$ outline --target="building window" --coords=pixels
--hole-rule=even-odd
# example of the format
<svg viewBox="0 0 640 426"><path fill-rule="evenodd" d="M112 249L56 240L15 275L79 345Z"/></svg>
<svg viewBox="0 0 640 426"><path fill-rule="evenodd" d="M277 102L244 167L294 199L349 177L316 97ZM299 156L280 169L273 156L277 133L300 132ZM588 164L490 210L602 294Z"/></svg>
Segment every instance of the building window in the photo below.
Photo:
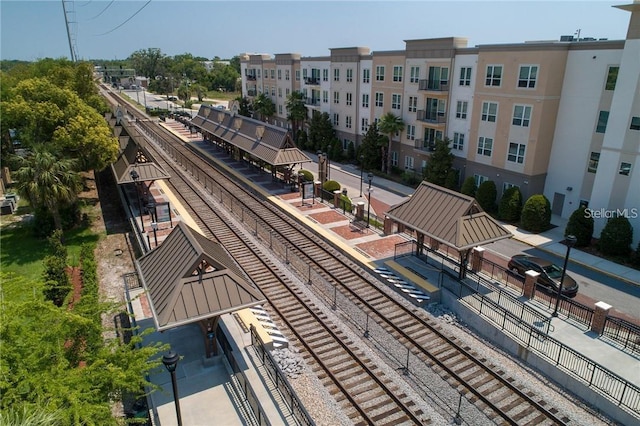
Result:
<svg viewBox="0 0 640 426"><path fill-rule="evenodd" d="M282 105L278 105L278 113L281 117L283 114L283 107Z"/></svg>
<svg viewBox="0 0 640 426"><path fill-rule="evenodd" d="M295 75L296 81L299 81L300 79L300 70L295 70Z"/></svg>
<svg viewBox="0 0 640 426"><path fill-rule="evenodd" d="M348 92L350 93L346 93L346 104L347 106L351 106L352 104L352 93Z"/></svg>
<svg viewBox="0 0 640 426"><path fill-rule="evenodd" d="M449 71L447 67L429 67L428 73L428 77L427 88L431 90L446 90L448 85L448 71Z"/></svg>
<svg viewBox="0 0 640 426"><path fill-rule="evenodd" d="M415 66L412 66L410 69L410 83L418 83L419 81L419 67Z"/></svg>
<svg viewBox="0 0 640 426"><path fill-rule="evenodd" d="M457 101L456 112L456 118L462 119L466 119L467 118L467 114L468 102L466 101Z"/></svg>
<svg viewBox="0 0 640 426"><path fill-rule="evenodd" d="M370 83L370 69L363 69L363 83Z"/></svg>
<svg viewBox="0 0 640 426"><path fill-rule="evenodd" d="M531 106L515 105L514 108L514 113L512 123L514 126L529 127L530 120L532 107Z"/></svg>
<svg viewBox="0 0 640 426"><path fill-rule="evenodd" d="M285 95L288 97L290 94L290 90L291 89L287 88L285 90Z"/></svg>
<svg viewBox="0 0 640 426"><path fill-rule="evenodd" d="M498 104L493 102L483 102L483 107L481 119L482 121L495 122L496 122Z"/></svg>
<svg viewBox="0 0 640 426"><path fill-rule="evenodd" d="M383 66L376 66L376 81L384 81L385 67Z"/></svg>
<svg viewBox="0 0 640 426"><path fill-rule="evenodd" d="M334 72L333 81L338 82L339 82L340 78L340 69L336 68L335 67Z"/></svg>
<svg viewBox="0 0 640 426"><path fill-rule="evenodd" d="M538 70L538 66L529 65L525 65L520 67L518 83L518 88L535 88Z"/></svg>
<svg viewBox="0 0 640 426"><path fill-rule="evenodd" d="M290 70L285 70L285 80L288 81L290 80Z"/></svg>
<svg viewBox="0 0 640 426"><path fill-rule="evenodd" d="M335 113L333 115L333 125L337 127L339 124L339 114Z"/></svg>
<svg viewBox="0 0 640 426"><path fill-rule="evenodd" d="M482 175L474 174L474 176L476 187L478 187L484 182L488 180L488 177Z"/></svg>
<svg viewBox="0 0 640 426"><path fill-rule="evenodd" d="M391 108L393 109L400 110L401 108L401 95L399 94L392 94L392 101Z"/></svg>
<svg viewBox="0 0 640 426"><path fill-rule="evenodd" d="M327 90L323 90L323 103L328 103L329 96L329 92Z"/></svg>
<svg viewBox="0 0 640 426"><path fill-rule="evenodd" d="M511 162L514 162L519 164L523 164L524 160L525 152L525 144L511 143L509 145L509 150L507 160Z"/></svg>
<svg viewBox="0 0 640 426"><path fill-rule="evenodd" d="M403 80L403 75L402 77L403 71L403 67L401 66L394 66L393 69L393 81L396 82L402 82Z"/></svg>
<svg viewBox="0 0 640 426"><path fill-rule="evenodd" d="M375 106L378 107L383 107L384 96L383 93L379 92L376 92L375 95Z"/></svg>
<svg viewBox="0 0 640 426"><path fill-rule="evenodd" d="M334 92L333 101L334 104L339 104L339 92Z"/></svg>
<svg viewBox="0 0 640 426"><path fill-rule="evenodd" d="M322 72L323 75L322 80L326 82L329 80L329 70L327 69L323 69Z"/></svg>
<svg viewBox="0 0 640 426"><path fill-rule="evenodd" d="M397 167L398 165L398 154L396 151L392 151L391 154L391 166Z"/></svg>
<svg viewBox="0 0 640 426"><path fill-rule="evenodd" d="M609 111L600 111L598 120L596 128L596 133L605 133L609 115Z"/></svg>
<svg viewBox="0 0 640 426"><path fill-rule="evenodd" d="M591 173L596 173L599 162L600 153L598 152L591 152L588 167L588 172Z"/></svg>
<svg viewBox="0 0 640 426"><path fill-rule="evenodd" d="M466 136L462 133L454 132L454 135L452 144L452 148L455 150L463 150L464 148L464 138Z"/></svg>
<svg viewBox="0 0 640 426"><path fill-rule="evenodd" d="M276 92L276 87L274 86L272 86L271 91L271 96L274 96L275 98Z"/></svg>
<svg viewBox="0 0 640 426"><path fill-rule="evenodd" d="M281 98L282 98L282 88L278 88L278 97Z"/></svg>
<svg viewBox="0 0 640 426"><path fill-rule="evenodd" d="M417 110L417 97L410 96L409 98L408 109L409 112L416 112Z"/></svg>
<svg viewBox="0 0 640 426"><path fill-rule="evenodd" d="M502 191L503 195L506 191L507 190L511 188L519 188L519 186L517 185L506 182L504 182L503 184Z"/></svg>
<svg viewBox="0 0 640 426"><path fill-rule="evenodd" d="M362 107L367 108L369 107L369 94L363 94L362 97Z"/></svg>
<svg viewBox="0 0 640 426"><path fill-rule="evenodd" d="M619 170L619 174L622 175L628 176L630 174L631 168L631 163L623 162L621 162Z"/></svg>
<svg viewBox="0 0 640 426"><path fill-rule="evenodd" d="M267 96L269 93L269 87L270 86L266 85L264 87L264 92Z"/></svg>
<svg viewBox="0 0 640 426"><path fill-rule="evenodd" d="M352 82L353 80L353 69L347 69L346 72L346 81L348 82Z"/></svg>
<svg viewBox="0 0 640 426"><path fill-rule="evenodd" d="M498 87L501 85L502 71L502 65L488 65L487 68L485 86L491 86Z"/></svg>
<svg viewBox="0 0 640 426"><path fill-rule="evenodd" d="M471 80L471 76L472 68L470 67L462 67L460 70L460 74L459 85L462 86L470 86Z"/></svg>
<svg viewBox="0 0 640 426"><path fill-rule="evenodd" d="M361 131L364 133L368 130L369 126L368 122L368 118L362 118L361 121Z"/></svg>
<svg viewBox="0 0 640 426"><path fill-rule="evenodd" d="M261 74L261 70L259 69L255 70L257 71L257 78L260 78ZM266 76L266 72L265 70L265 74Z"/></svg>
<svg viewBox="0 0 640 426"><path fill-rule="evenodd" d="M607 78L606 83L605 90L614 90L616 85L617 78L619 69L619 66L610 66L608 69Z"/></svg>
<svg viewBox="0 0 640 426"><path fill-rule="evenodd" d="M407 133L407 139L410 140L415 140L415 125L407 125L407 129L406 127Z"/></svg>
<svg viewBox="0 0 640 426"><path fill-rule="evenodd" d="M411 156L405 156L405 164L404 166L406 170L413 170L414 168L414 158Z"/></svg>
<svg viewBox="0 0 640 426"><path fill-rule="evenodd" d="M432 147L434 146L436 141L441 140L443 140L443 136L442 131L431 128L424 128L424 147Z"/></svg>
<svg viewBox="0 0 640 426"><path fill-rule="evenodd" d="M493 138L479 137L478 147L477 152L480 155L491 157L492 153Z"/></svg>
<svg viewBox="0 0 640 426"><path fill-rule="evenodd" d="M640 130L640 117L632 117L630 126L630 130Z"/></svg>
<svg viewBox="0 0 640 426"><path fill-rule="evenodd" d="M280 70L277 70L278 80L281 80L282 78L282 70L278 69Z"/></svg>
<svg viewBox="0 0 640 426"><path fill-rule="evenodd" d="M270 78L275 80L275 69L271 69L270 72Z"/></svg>
<svg viewBox="0 0 640 426"><path fill-rule="evenodd" d="M350 116L346 116L345 119L345 127L349 129L353 128L352 127L352 117Z"/></svg>

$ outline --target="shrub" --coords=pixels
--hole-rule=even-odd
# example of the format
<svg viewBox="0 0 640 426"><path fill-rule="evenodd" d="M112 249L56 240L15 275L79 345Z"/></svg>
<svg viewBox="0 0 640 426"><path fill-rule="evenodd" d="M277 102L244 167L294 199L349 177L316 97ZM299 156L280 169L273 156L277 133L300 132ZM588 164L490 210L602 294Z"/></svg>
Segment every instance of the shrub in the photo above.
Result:
<svg viewBox="0 0 640 426"><path fill-rule="evenodd" d="M498 214L500 219L511 222L516 222L520 219L520 215L522 210L522 195L518 187L513 186L505 190L498 206Z"/></svg>
<svg viewBox="0 0 640 426"><path fill-rule="evenodd" d="M496 184L492 181L488 180L481 184L478 188L476 192L475 198L483 209L488 212L495 211L495 206L497 194Z"/></svg>
<svg viewBox="0 0 640 426"><path fill-rule="evenodd" d="M312 172L308 170L302 169L299 172L299 174L302 173L306 182L309 182L314 180L314 176Z"/></svg>
<svg viewBox="0 0 640 426"><path fill-rule="evenodd" d="M576 245L578 247L584 247L590 245L594 229L594 221L592 217L586 214L586 207L583 205L572 213L568 221L564 234L564 236L573 235L577 238Z"/></svg>
<svg viewBox="0 0 640 426"><path fill-rule="evenodd" d="M599 247L603 254L615 256L620 255L625 256L629 254L633 233L633 229L629 221L626 217L620 216L608 220L600 236Z"/></svg>
<svg viewBox="0 0 640 426"><path fill-rule="evenodd" d="M521 215L521 226L526 230L537 233L549 229L551 217L551 205L547 198L541 194L531 195L524 205Z"/></svg>
<svg viewBox="0 0 640 426"><path fill-rule="evenodd" d="M340 185L337 181L333 180L326 180L328 181L324 182L323 187L324 190L332 193L337 190L340 190L341 186Z"/></svg>
<svg viewBox="0 0 640 426"><path fill-rule="evenodd" d="M640 269L640 240L632 258L632 263L636 268Z"/></svg>
<svg viewBox="0 0 640 426"><path fill-rule="evenodd" d="M463 183L460 191L461 193L469 196L474 197L477 189L474 176L470 176L465 179Z"/></svg>

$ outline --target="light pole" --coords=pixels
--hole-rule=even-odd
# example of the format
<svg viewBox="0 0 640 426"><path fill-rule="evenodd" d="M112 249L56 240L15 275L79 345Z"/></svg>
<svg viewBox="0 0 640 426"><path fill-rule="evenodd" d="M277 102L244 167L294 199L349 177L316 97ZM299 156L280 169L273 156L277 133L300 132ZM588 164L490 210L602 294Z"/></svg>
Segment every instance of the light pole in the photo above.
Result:
<svg viewBox="0 0 640 426"><path fill-rule="evenodd" d="M576 237L572 235L566 235L565 241L567 248L564 264L562 271L560 282L558 288L556 302L554 310L551 317L558 317L558 310L564 278L565 278L566 272L570 251L577 241Z"/></svg>
<svg viewBox="0 0 640 426"><path fill-rule="evenodd" d="M328 154L325 152L323 152L323 154L326 164L326 179L329 180L330 180L330 160Z"/></svg>
<svg viewBox="0 0 640 426"><path fill-rule="evenodd" d="M320 184L324 183L325 179L325 171L324 167L325 159L323 155L322 151L318 150L317 152L318 160L318 167L319 181L322 183Z"/></svg>
<svg viewBox="0 0 640 426"><path fill-rule="evenodd" d="M363 177L363 172L364 166L363 168L364 155L360 155L359 159L360 159L361 174L360 179L360 197L362 197L362 193Z"/></svg>
<svg viewBox="0 0 640 426"><path fill-rule="evenodd" d="M162 361L169 373L170 371L173 390L174 399L176 410L177 422L178 426L182 426L182 422L180 409L175 370L180 356L172 350L163 356Z"/></svg>
<svg viewBox="0 0 640 426"><path fill-rule="evenodd" d="M157 222L152 222L151 225L153 230L154 236L155 246L157 249L158 244L157 233L158 226Z"/></svg>
<svg viewBox="0 0 640 426"><path fill-rule="evenodd" d="M368 200L367 219L367 223L366 227L369 228L370 226L370 216L371 196L371 186L373 178L373 174L372 173L368 173L368 185L369 183L368 190Z"/></svg>
<svg viewBox="0 0 640 426"><path fill-rule="evenodd" d="M136 190L136 194L138 202L140 219L141 221L141 225L144 232L144 227L143 214L138 185L139 183L139 175L136 170L131 170L130 172L130 176L134 182Z"/></svg>

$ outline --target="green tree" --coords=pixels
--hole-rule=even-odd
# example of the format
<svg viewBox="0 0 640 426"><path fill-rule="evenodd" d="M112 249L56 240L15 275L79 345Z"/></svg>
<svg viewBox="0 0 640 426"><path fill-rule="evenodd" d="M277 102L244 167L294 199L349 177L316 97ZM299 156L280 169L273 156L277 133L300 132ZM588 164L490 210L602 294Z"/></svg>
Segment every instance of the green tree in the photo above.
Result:
<svg viewBox="0 0 640 426"><path fill-rule="evenodd" d="M472 176L468 176L464 181L461 188L460 192L463 194L473 197L475 197L475 195L477 188L475 181L475 178Z"/></svg>
<svg viewBox="0 0 640 426"><path fill-rule="evenodd" d="M587 214L585 205L582 205L572 213L568 221L564 234L564 236L573 235L577 238L576 245L578 247L585 247L590 245L594 230L594 218Z"/></svg>
<svg viewBox="0 0 640 426"><path fill-rule="evenodd" d="M247 117L251 117L251 105L248 98L240 96L239 96L234 99L239 102L239 107L238 114Z"/></svg>
<svg viewBox="0 0 640 426"><path fill-rule="evenodd" d="M304 126L304 122L307 117L307 109L305 105L305 97L303 93L298 91L293 91L286 99L285 105L287 112L287 118L291 123L292 127L293 139L296 140L297 132Z"/></svg>
<svg viewBox="0 0 640 426"><path fill-rule="evenodd" d="M181 84L178 88L177 92L178 98L184 101L185 103L191 100L191 89L190 85L186 84Z"/></svg>
<svg viewBox="0 0 640 426"><path fill-rule="evenodd" d="M61 230L55 230L48 240L49 244L52 250L52 254L46 257L43 262L45 268L43 272L44 290L44 295L47 300L51 300L56 306L61 306L72 288L71 283L66 271L67 267L67 250L63 242L63 235Z"/></svg>
<svg viewBox="0 0 640 426"><path fill-rule="evenodd" d="M505 190L499 204L498 215L500 219L511 222L516 222L520 219L520 215L522 210L522 195L518 187L514 186Z"/></svg>
<svg viewBox="0 0 640 426"><path fill-rule="evenodd" d="M335 131L328 113L323 113L314 110L312 113L311 119L309 123L309 144L308 149L315 151L319 150L322 151L328 151L335 137Z"/></svg>
<svg viewBox="0 0 640 426"><path fill-rule="evenodd" d="M388 143L383 158L385 162L382 167L383 167L385 173L389 173L391 165L391 148L393 136L397 133L401 133L405 129L405 124L401 117L397 116L391 112L386 112L380 119L378 125L380 132L387 135L388 139Z"/></svg>
<svg viewBox="0 0 640 426"><path fill-rule="evenodd" d="M525 203L521 215L521 226L526 230L536 233L545 231L550 228L551 214L551 206L549 201L543 194L534 194Z"/></svg>
<svg viewBox="0 0 640 426"><path fill-rule="evenodd" d="M488 180L482 183L477 189L475 197L479 204L484 210L488 212L492 212L495 210L495 206L497 195L497 189L494 181Z"/></svg>
<svg viewBox="0 0 640 426"><path fill-rule="evenodd" d="M599 248L604 254L614 256L626 256L629 254L630 248L633 238L633 228L627 218L623 216L618 216L609 219L601 233L598 244Z"/></svg>
<svg viewBox="0 0 640 426"><path fill-rule="evenodd" d="M425 170L424 177L427 181L437 185L446 187L447 183L450 182L449 175L456 172L452 168L454 155L451 153L448 140L438 140L435 141L435 147L429 159Z"/></svg>
<svg viewBox="0 0 640 426"><path fill-rule="evenodd" d="M25 158L20 157L18 161L21 166L13 175L17 182L16 187L19 194L28 200L33 208L44 207L52 213L56 229L62 229L60 210L61 205L69 204L75 201L81 188L80 178L75 169L76 160L67 159L59 159L42 147L37 147Z"/></svg>
<svg viewBox="0 0 640 426"><path fill-rule="evenodd" d="M273 102L270 97L263 93L261 93L253 99L252 107L253 111L259 114L260 120L265 121L275 113L275 106Z"/></svg>
<svg viewBox="0 0 640 426"><path fill-rule="evenodd" d="M159 48L147 48L149 49L135 51L129 56L128 60L133 68L135 69L137 75L144 76L150 79L155 79L156 76L164 75L166 71L165 62L162 60L166 57Z"/></svg>
<svg viewBox="0 0 640 426"><path fill-rule="evenodd" d="M369 127L359 147L358 156L362 156L362 167L366 170L376 170L381 163L382 157L382 149L387 143L386 137L378 132L377 124L374 122Z"/></svg>

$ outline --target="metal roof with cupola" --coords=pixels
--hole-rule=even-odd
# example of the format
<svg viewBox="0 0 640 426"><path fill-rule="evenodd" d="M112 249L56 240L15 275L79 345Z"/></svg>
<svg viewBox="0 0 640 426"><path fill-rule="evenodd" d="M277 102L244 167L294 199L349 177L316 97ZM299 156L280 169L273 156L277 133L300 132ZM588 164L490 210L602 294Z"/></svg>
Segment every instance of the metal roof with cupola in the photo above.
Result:
<svg viewBox="0 0 640 426"><path fill-rule="evenodd" d="M142 147L136 139L141 136L135 135L138 137L120 136L119 140L122 147L126 142L126 146L115 162L111 164L112 171L118 184L122 184L169 179L170 175L156 163L150 160Z"/></svg>
<svg viewBox="0 0 640 426"><path fill-rule="evenodd" d="M485 212L473 197L428 182L424 180L412 195L402 202L391 207L385 214L390 220L416 231L420 243L424 243L424 236L430 237L432 243L443 244L456 250L460 253L461 259L464 263L471 248L512 237L512 233Z"/></svg>

